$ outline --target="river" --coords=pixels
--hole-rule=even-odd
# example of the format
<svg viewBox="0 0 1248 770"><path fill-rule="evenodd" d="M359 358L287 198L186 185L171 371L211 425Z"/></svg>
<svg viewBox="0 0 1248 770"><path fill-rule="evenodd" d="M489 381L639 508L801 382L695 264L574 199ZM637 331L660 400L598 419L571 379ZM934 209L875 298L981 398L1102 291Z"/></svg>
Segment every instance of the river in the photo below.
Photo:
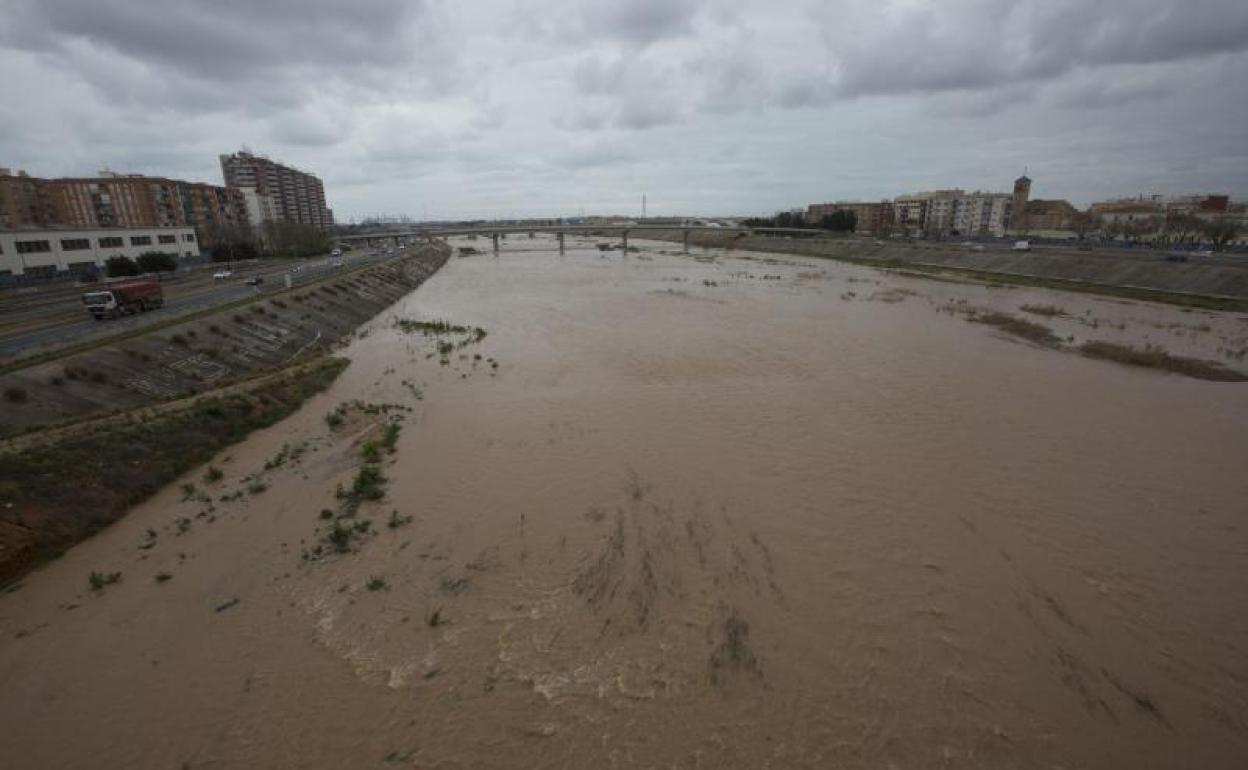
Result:
<svg viewBox="0 0 1248 770"><path fill-rule="evenodd" d="M200 469L0 597L0 766L8 768L634 768L1094 768L1243 767L1248 744L1248 387L1123 366L1029 343L967 319L961 308L1059 308L1041 321L1063 338L1148 342L1242 368L1246 318L1039 290L931 280L816 259L698 250L648 241L635 254L512 236L501 253L458 258L367 327L340 352L354 362L326 393L213 461L224 477L208 482ZM381 501L343 499L386 419L401 420L397 440L377 465L387 480ZM440 320L486 331L425 333L395 320ZM90 573L121 573L116 583L90 587Z"/></svg>

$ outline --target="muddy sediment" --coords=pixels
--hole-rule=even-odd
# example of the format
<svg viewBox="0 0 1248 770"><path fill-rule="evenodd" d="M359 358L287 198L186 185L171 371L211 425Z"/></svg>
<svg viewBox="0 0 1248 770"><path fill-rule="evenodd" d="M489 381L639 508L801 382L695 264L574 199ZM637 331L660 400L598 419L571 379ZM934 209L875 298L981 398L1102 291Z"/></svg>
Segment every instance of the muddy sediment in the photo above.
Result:
<svg viewBox="0 0 1248 770"><path fill-rule="evenodd" d="M1248 620L1232 600L1248 590L1242 510L1248 387L1077 354L1087 341L1153 347L1243 370L1248 317L1049 291L925 279L831 261L713 249L681 257L666 244L638 243L639 252L599 252L592 242L519 241L499 254L454 259L421 287L365 325L343 352L353 363L299 411L187 472L111 525L0 595L0 765L42 767L525 767L816 768L938 767L1091 768L1239 767L1248 750ZM966 308L1034 323L968 323Z"/></svg>
<svg viewBox="0 0 1248 770"><path fill-rule="evenodd" d="M1198 258L1182 263L1117 255L1111 251L1055 252L1040 249L1020 254L1003 247L989 251L976 251L951 243L901 244L863 239L795 239L763 236L697 232L690 235L690 244L707 248L743 250L839 259L864 264L890 265L900 268L931 270L946 269L960 274L1073 291L1082 291L1231 311L1248 311L1248 259L1238 266L1201 264ZM679 243L683 237L680 231L646 231L646 237Z"/></svg>

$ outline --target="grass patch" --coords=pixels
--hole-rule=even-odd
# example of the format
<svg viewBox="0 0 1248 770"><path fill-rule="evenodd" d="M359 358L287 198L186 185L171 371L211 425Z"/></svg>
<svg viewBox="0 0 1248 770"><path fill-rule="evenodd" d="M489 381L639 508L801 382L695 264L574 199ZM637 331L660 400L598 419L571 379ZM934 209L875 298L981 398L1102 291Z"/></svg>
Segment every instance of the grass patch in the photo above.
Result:
<svg viewBox="0 0 1248 770"><path fill-rule="evenodd" d="M224 475L223 471L216 466L210 465L206 470L203 476L204 481L208 483L213 483L222 479Z"/></svg>
<svg viewBox="0 0 1248 770"><path fill-rule="evenodd" d="M88 583L92 591L101 591L106 587L120 581L122 573L118 572L104 573L93 571L88 578Z"/></svg>
<svg viewBox="0 0 1248 770"><path fill-rule="evenodd" d="M360 453L361 460L366 463L378 463L381 459L381 449L379 444L375 441L369 440L362 445Z"/></svg>
<svg viewBox="0 0 1248 770"><path fill-rule="evenodd" d="M349 551L353 535L353 529L343 526L339 521L335 523L326 537L327 541L339 552L345 552Z"/></svg>
<svg viewBox="0 0 1248 770"><path fill-rule="evenodd" d="M471 580L467 577L463 577L453 578L449 576L443 576L440 580L439 587L442 592L455 595L468 590L471 586Z"/></svg>
<svg viewBox="0 0 1248 770"><path fill-rule="evenodd" d="M1084 355L1096 359L1113 361L1132 366L1161 370L1199 379L1226 382L1248 382L1248 375L1226 367L1217 362L1174 355L1157 346L1146 346L1142 349L1110 342L1093 340L1084 343L1077 349Z"/></svg>
<svg viewBox="0 0 1248 770"><path fill-rule="evenodd" d="M365 465L360 468L352 484L351 495L360 500L381 500L385 494L385 485L387 481L380 469L373 465Z"/></svg>
<svg viewBox="0 0 1248 770"><path fill-rule="evenodd" d="M1060 340L1048 327L1004 313L993 311L986 312L972 312L967 316L967 320L976 323L990 325L1010 334L1042 345L1055 347L1060 345Z"/></svg>
<svg viewBox="0 0 1248 770"><path fill-rule="evenodd" d="M281 449L276 455L265 462L264 470L272 470L280 467L288 461L293 461L299 459L306 450L307 446L307 442L300 442L294 445L288 443L284 443Z"/></svg>
<svg viewBox="0 0 1248 770"><path fill-rule="evenodd" d="M154 581L157 583L163 583L167 582L172 579L173 576L169 573L165 572L159 572L154 577Z"/></svg>
<svg viewBox="0 0 1248 770"><path fill-rule="evenodd" d="M384 427L381 442L381 446L390 454L395 454L397 447L397 440L402 427L397 423L391 422Z"/></svg>
<svg viewBox="0 0 1248 770"><path fill-rule="evenodd" d="M1069 315L1064 309L1053 305L1037 305L1025 304L1020 307L1020 310L1031 314L1049 318L1058 317L1065 317Z"/></svg>
<svg viewBox="0 0 1248 770"><path fill-rule="evenodd" d="M365 585L366 589L369 591L376 591L383 590L387 588L386 580L383 577L375 576L369 578Z"/></svg>

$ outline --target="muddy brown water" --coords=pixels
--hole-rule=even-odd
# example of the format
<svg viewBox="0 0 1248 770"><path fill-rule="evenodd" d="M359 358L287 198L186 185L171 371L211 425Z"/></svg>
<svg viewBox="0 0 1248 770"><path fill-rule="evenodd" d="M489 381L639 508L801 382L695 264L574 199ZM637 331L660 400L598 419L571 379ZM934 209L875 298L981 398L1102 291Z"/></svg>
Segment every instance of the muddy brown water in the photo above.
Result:
<svg viewBox="0 0 1248 770"><path fill-rule="evenodd" d="M661 254L670 244L645 244L642 254L600 253L582 240L560 256L548 240L509 239L502 256L456 258L344 349L353 366L299 413L218 457L223 480L167 489L0 598L0 766L8 768L427 768L1244 767L1248 755L1248 385L1204 382L1041 349L941 310L960 303L1014 312L1026 303L1059 305L1067 315L1042 321L1067 337L1146 341L1236 365L1248 331L1244 318L1055 293L928 281L817 260L728 253ZM406 407L383 501L363 503L347 525L371 521L347 554L327 549L321 509L342 510L334 486L351 484L361 446L382 418L354 412L334 431L323 416L351 399ZM440 362L434 340L394 328L394 318L443 319L489 331ZM87 586L91 571L122 576L98 592ZM302 452L266 471L285 443Z"/></svg>

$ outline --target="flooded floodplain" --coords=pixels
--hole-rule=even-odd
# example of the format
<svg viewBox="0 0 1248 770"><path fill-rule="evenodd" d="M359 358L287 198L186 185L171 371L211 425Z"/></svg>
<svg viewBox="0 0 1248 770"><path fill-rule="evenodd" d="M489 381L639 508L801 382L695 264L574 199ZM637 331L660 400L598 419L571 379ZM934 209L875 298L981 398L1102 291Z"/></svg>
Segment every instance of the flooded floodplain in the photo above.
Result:
<svg viewBox="0 0 1248 770"><path fill-rule="evenodd" d="M424 768L1052 768L1242 768L1248 748L1248 383L1214 382L1079 355L1088 340L1150 346L1244 371L1248 317L1069 294L914 277L828 261L642 243L638 253L511 236L501 252L454 258L426 284L371 322L341 352L353 362L335 384L289 419L246 440L0 596L0 767L37 768L419 767ZM996 311L1047 327L1052 343L972 320Z"/></svg>

